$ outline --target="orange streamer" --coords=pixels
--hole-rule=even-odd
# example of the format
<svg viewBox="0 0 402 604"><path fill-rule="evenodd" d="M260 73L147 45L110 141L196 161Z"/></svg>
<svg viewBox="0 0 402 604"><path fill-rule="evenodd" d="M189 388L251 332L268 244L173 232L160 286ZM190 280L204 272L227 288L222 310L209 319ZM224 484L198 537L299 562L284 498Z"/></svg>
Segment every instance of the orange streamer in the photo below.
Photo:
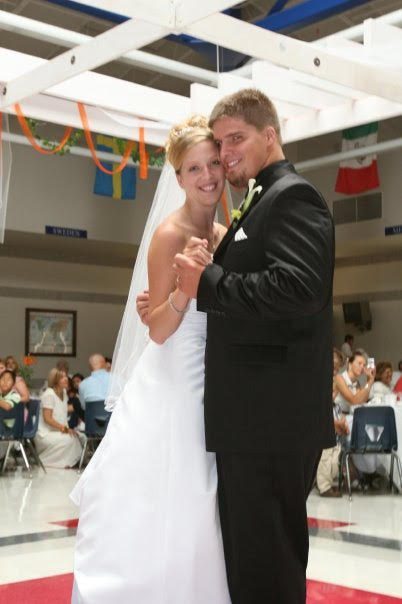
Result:
<svg viewBox="0 0 402 604"><path fill-rule="evenodd" d="M231 222L231 219L228 204L226 192L224 189L221 199L221 201L222 205L226 223L227 226L229 226Z"/></svg>
<svg viewBox="0 0 402 604"><path fill-rule="evenodd" d="M107 174L112 175L119 173L125 168L127 164L135 144L135 141L129 141L126 146L121 163L113 170L110 170L104 167L98 158L96 152L89 127L89 124L86 111L84 105L81 103L77 103L81 120L83 127L86 141L91 153L93 159L97 167L103 172Z"/></svg>
<svg viewBox="0 0 402 604"><path fill-rule="evenodd" d="M29 141L32 146L40 153L46 155L52 155L57 153L63 149L66 144L72 133L73 129L72 127L66 127L64 135L61 141L57 147L53 150L43 149L37 142L33 136L25 117L22 112L20 105L17 102L14 106L19 123L23 132Z"/></svg>
<svg viewBox="0 0 402 604"><path fill-rule="evenodd" d="M139 132L139 152L140 164L139 175L140 179L148 179L148 156L146 152L145 141L145 132L144 127L140 127Z"/></svg>

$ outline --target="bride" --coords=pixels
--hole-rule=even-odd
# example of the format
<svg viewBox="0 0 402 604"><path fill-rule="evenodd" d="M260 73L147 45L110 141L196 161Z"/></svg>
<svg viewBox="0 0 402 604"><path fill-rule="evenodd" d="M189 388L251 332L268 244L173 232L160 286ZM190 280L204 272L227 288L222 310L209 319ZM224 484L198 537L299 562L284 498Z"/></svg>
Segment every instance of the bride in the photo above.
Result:
<svg viewBox="0 0 402 604"><path fill-rule="evenodd" d="M217 478L214 453L206 453L203 416L204 354L206 331L206 315L196 311L195 301L191 301L177 288L172 267L175 254L182 251L193 236L204 240L204 248L194 248L194 254L202 264L208 264L225 231L224 227L214 222L217 204L223 192L225 178L213 137L204 118L194 117L171 130L167 147L167 158L174 169L164 168L138 256L131 289L114 359L115 376L109 404L115 400L115 407L105 437L72 493L72 499L81 507L75 554L75 577L72 600L76 604L230 604L216 498ZM150 341L143 348L140 321L135 322L136 332L131 331L135 320L135 297L145 286L140 277L147 269L149 280L150 308L148 320ZM145 261L145 249L154 230L148 253L148 270ZM180 188L185 192L185 202L180 207ZM155 230L156 222L174 208ZM174 179L173 191L168 184L169 177Z"/></svg>

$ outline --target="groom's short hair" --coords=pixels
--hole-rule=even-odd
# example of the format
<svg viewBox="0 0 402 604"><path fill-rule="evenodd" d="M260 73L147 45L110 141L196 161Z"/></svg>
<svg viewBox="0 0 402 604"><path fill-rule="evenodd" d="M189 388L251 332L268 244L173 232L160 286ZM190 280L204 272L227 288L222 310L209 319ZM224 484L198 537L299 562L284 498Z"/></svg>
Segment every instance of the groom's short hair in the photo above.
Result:
<svg viewBox="0 0 402 604"><path fill-rule="evenodd" d="M230 117L243 119L247 123L252 125L260 131L267 126L272 126L276 133L279 144L282 144L279 118L275 107L271 100L262 92L257 89L250 88L244 89L223 98L216 104L211 113L209 120L209 127L213 128L214 123L219 119L225 117Z"/></svg>

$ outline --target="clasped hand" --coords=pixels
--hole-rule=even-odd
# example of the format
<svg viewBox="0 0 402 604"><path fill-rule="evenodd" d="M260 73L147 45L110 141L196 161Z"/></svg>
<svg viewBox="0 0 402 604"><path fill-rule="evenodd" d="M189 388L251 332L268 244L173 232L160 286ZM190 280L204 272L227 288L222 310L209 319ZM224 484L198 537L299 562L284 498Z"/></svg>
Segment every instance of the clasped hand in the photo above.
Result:
<svg viewBox="0 0 402 604"><path fill-rule="evenodd" d="M208 240L195 237L191 237L188 242L182 253L175 256L175 261L173 268L177 275L177 286L187 293L187 287L190 287L190 281L192 295L188 293L189 297L196 297L198 286L200 276L205 267L213 262L213 256L208 250ZM146 325L148 324L149 302L149 292L146 290L136 297L136 308L142 322ZM186 291L183 287L186 287Z"/></svg>
<svg viewBox="0 0 402 604"><path fill-rule="evenodd" d="M199 283L201 275L207 265L212 263L213 259L212 255L208 250L208 241L205 239L200 239L192 236L181 254L176 254L174 261L173 269L177 276L177 287L190 298L196 298Z"/></svg>

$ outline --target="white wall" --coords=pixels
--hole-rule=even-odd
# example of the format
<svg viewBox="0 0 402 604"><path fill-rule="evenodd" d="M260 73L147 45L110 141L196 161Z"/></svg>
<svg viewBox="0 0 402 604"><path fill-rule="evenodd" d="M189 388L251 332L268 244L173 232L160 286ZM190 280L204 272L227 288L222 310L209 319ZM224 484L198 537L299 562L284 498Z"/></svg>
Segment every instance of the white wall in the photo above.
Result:
<svg viewBox="0 0 402 604"><path fill-rule="evenodd" d="M402 339L401 335L402 317L402 304L401 300L393 300L391 301L380 301L370 302L370 307L372 318L372 329L363 333L358 331L354 326L344 324L342 306L338 305L334 305L334 344L340 349L346 333L351 333L354 337L354 348L363 348L370 356L375 358L376 362L382 360L387 360L392 362L394 368L397 368L398 363L402 358Z"/></svg>
<svg viewBox="0 0 402 604"><path fill-rule="evenodd" d="M142 181L137 177L137 195L135 200L118 200L92 194L95 176L95 165L91 159L70 155L62 156L43 156L29 147L13 144L12 148L13 158L6 226L8 229L38 233L45 233L45 225L68 227L87 230L89 239L133 243L139 243L160 172L155 170L149 170L149 180Z"/></svg>
<svg viewBox="0 0 402 604"><path fill-rule="evenodd" d="M112 355L131 278L131 270L112 267L72 264L56 262L10 258L0 258L1 287L0 292L0 357L12 354L21 359L25 352L25 309L29 308L77 310L77 358L66 357L73 372L78 371L86 373L88 356L92 353L98 351L108 356ZM35 377L44 378L57 361L57 357L38 357L38 363L35 367ZM9 297L4 292L18 290L16 294ZM113 301L107 303L102 300L106 297Z"/></svg>
<svg viewBox="0 0 402 604"><path fill-rule="evenodd" d="M334 343L340 347L346 333L353 333L355 337L355 347L362 347L378 360L391 360L395 366L402 357L402 261L376 262L351 266L340 266L336 268L334 283L334 295L337 301L369 300L372 317L372 330L361 334L354 326L344 324L342 306L337 303L334 307ZM378 156L378 163L383 201L383 215L381 219L336 226L336 242L340 245L353 242L369 242L375 239L378 246L392 242L402 254L402 235L385 237L384 230L386 226L402 224L402 167L400 150ZM344 196L334 192L337 170L336 165L304 173L305 177L311 180L323 193L331 209L334 200ZM320 156L318 150L313 156ZM399 247L396 237L400 240Z"/></svg>
<svg viewBox="0 0 402 604"><path fill-rule="evenodd" d="M94 352L99 352L112 357L115 341L120 324L124 306L119 305L71 301L57 301L45 299L16 298L0 297L0 315L2 319L0 353L2 357L11 354L17 357L20 361L25 353L25 308L32 308L66 310L77 310L77 357L64 357L69 364L71 372L80 372L85 375L89 374L88 365L88 356ZM38 361L34 368L34 378L45 378L49 370L54 367L59 357L37 357Z"/></svg>

